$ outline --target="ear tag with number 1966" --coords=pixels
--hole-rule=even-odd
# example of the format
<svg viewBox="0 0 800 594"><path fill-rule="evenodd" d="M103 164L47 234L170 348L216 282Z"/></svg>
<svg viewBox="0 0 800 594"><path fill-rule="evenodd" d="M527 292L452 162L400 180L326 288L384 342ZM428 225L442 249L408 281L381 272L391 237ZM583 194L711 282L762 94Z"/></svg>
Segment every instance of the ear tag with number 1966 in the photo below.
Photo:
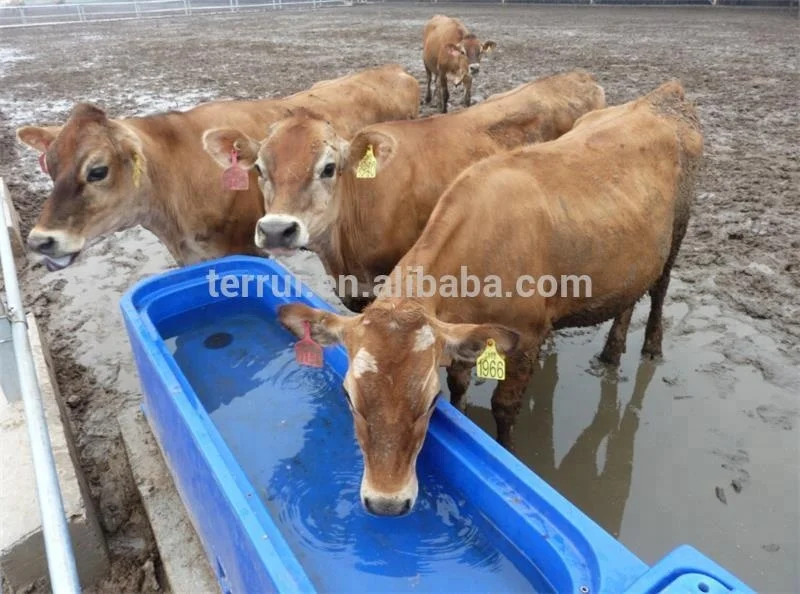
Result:
<svg viewBox="0 0 800 594"><path fill-rule="evenodd" d="M485 349L478 358L476 362L477 378L501 380L505 380L505 358L497 351L494 339L489 339Z"/></svg>

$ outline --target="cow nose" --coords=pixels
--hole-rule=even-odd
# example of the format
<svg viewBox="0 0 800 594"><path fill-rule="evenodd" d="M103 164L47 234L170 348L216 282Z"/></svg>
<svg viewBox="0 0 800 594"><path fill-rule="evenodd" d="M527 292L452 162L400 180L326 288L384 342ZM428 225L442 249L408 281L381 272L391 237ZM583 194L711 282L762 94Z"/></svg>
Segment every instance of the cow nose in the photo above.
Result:
<svg viewBox="0 0 800 594"><path fill-rule="evenodd" d="M57 246L56 239L51 235L35 233L31 232L27 239L27 244L29 248L44 255L51 255L55 253Z"/></svg>
<svg viewBox="0 0 800 594"><path fill-rule="evenodd" d="M476 63L475 64L471 64L469 65L469 69L471 74L474 75L478 74L480 69L480 65Z"/></svg>
<svg viewBox="0 0 800 594"><path fill-rule="evenodd" d="M258 224L257 242L261 248L290 248L295 247L295 244L300 234L300 224L296 221L290 221L278 219L261 219Z"/></svg>
<svg viewBox="0 0 800 594"><path fill-rule="evenodd" d="M400 499L377 497L364 497L363 502L367 511L374 515L381 516L389 516L394 517L404 515L410 511L411 507L411 498L406 498Z"/></svg>

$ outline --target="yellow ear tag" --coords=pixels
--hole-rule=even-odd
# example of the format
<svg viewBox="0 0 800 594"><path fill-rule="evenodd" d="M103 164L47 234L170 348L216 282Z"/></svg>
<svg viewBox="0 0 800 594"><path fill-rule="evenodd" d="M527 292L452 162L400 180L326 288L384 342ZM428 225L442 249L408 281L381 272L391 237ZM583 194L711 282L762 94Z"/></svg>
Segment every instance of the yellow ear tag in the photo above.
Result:
<svg viewBox="0 0 800 594"><path fill-rule="evenodd" d="M142 170L140 155L138 153L134 153L133 158L133 179L134 187L139 188Z"/></svg>
<svg viewBox="0 0 800 594"><path fill-rule="evenodd" d="M356 178L376 178L376 173L377 161L373 153L373 146L368 144L366 152L359 163L356 173Z"/></svg>
<svg viewBox="0 0 800 594"><path fill-rule="evenodd" d="M477 377L486 379L505 380L505 359L497 350L493 339L488 339L486 347L479 357L476 362Z"/></svg>

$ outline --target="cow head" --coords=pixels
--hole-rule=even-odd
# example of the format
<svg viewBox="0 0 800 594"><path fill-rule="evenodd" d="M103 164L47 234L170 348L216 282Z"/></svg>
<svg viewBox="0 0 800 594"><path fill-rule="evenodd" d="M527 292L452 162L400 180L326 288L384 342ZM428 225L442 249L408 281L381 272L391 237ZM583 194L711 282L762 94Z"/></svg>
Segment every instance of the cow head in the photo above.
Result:
<svg viewBox="0 0 800 594"><path fill-rule="evenodd" d="M440 62L444 64L443 70L447 73L447 77L453 84L458 85L468 76L473 77L479 74L482 57L495 49L497 44L493 41L487 41L482 44L474 34L468 34L457 44L449 43L444 46L443 50L445 54Z"/></svg>
<svg viewBox="0 0 800 594"><path fill-rule="evenodd" d="M342 342L348 353L350 363L343 384L354 420L356 438L363 454L364 466L360 490L362 505L371 513L384 516L401 516L413 508L418 494L416 463L440 389L438 370L443 362L455 359L474 363L490 339L494 339L502 353L516 348L520 336L514 331L498 325L454 324L441 322L413 300L378 300L357 316L344 316L298 304L283 305L279 313L279 320L297 336L303 336L304 320L309 322L313 339L324 345Z"/></svg>
<svg viewBox="0 0 800 594"><path fill-rule="evenodd" d="M147 184L145 159L138 136L130 128L108 119L104 111L90 104L82 103L75 106L64 126L47 127L25 126L17 130L17 139L43 154L43 166L54 182L52 191L44 203L40 216L27 238L28 247L43 257L50 271L68 266L85 247L101 237L134 225L141 211L139 194Z"/></svg>
<svg viewBox="0 0 800 594"><path fill-rule="evenodd" d="M308 113L297 113L272 125L266 137L260 144L238 132L230 130L210 130L204 134L205 149L221 163L229 164L230 146L241 146L240 163L246 167L255 167L259 176L259 183L264 199L265 215L258 221L255 231L255 242L258 247L274 253L280 253L308 247L324 227L337 179L347 159L347 142L338 135L329 123Z"/></svg>

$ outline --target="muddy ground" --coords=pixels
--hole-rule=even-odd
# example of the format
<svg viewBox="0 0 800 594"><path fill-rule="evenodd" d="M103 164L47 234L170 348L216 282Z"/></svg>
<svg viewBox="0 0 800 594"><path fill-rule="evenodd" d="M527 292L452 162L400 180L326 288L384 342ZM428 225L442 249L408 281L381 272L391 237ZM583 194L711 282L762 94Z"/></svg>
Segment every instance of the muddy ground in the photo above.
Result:
<svg viewBox="0 0 800 594"><path fill-rule="evenodd" d="M611 104L627 101L677 76L698 106L705 133L707 160L688 232L675 268L667 302L664 361L656 365L638 360L648 300L639 305L622 366L615 375L592 363L608 327L560 333L544 357L518 429L519 457L650 564L684 541L695 545L763 592L798 592L798 445L800 230L798 23L795 10L420 5L336 7L312 12L269 12L0 31L0 174L7 181L27 233L49 189L49 178L39 171L35 154L16 144L13 129L27 123L61 123L76 100L95 101L117 118L187 107L214 98L281 96L351 71L393 61L404 64L424 83L420 36L425 19L439 11L462 16L478 34L496 40L498 49L485 63L473 94L478 98L557 71L580 67L596 72ZM93 592L153 592L158 584L158 558L126 464L114 417L122 410L139 404L140 390L118 307L118 297L138 279L175 265L163 247L148 233L138 228L119 233L88 250L72 267L53 274L33 265L21 273L28 307L39 317L52 346L60 388L69 405L81 456L112 552L113 572ZM468 415L492 433L487 384L471 389ZM322 269L312 256L301 256L286 262L305 279L318 279Z"/></svg>

